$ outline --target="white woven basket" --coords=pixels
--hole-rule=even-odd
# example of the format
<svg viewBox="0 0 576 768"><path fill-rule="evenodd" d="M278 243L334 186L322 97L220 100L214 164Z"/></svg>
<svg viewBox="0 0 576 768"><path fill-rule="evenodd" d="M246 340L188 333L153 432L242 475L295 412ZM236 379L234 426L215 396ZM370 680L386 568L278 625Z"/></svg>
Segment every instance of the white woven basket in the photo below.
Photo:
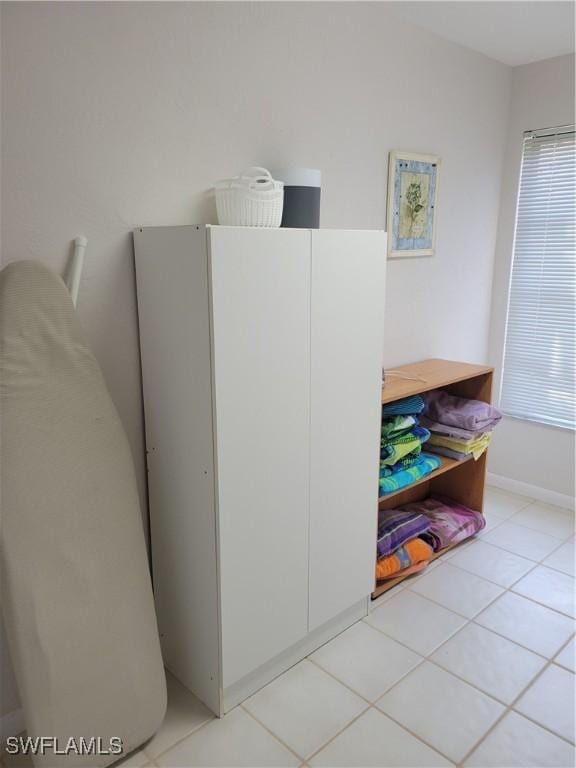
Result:
<svg viewBox="0 0 576 768"><path fill-rule="evenodd" d="M246 170L239 176L219 182L215 187L215 192L218 220L219 224L231 226L247 226L277 228L281 224L283 208L283 182L275 181L268 170L258 167L254 167Z"/></svg>

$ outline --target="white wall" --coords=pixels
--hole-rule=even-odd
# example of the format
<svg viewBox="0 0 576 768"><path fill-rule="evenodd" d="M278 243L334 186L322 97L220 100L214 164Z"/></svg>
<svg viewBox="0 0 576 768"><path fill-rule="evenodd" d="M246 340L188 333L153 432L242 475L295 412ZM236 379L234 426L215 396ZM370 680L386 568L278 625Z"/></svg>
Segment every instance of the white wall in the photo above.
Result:
<svg viewBox="0 0 576 768"><path fill-rule="evenodd" d="M80 232L90 239L78 310L129 435L144 499L142 421L131 229L136 226L215 221L215 210L205 191L217 180L250 165L309 165L323 170L322 226L348 228L379 228L385 225L387 154L393 148L435 153L443 157L436 258L390 262L386 313L385 362L389 367L432 355L481 362L486 358L494 245L511 71L501 64L393 18L385 3L239 3L4 3L2 7L2 201L4 262L25 258L40 259L61 272L68 258L70 240Z"/></svg>
<svg viewBox="0 0 576 768"><path fill-rule="evenodd" d="M574 123L574 55L568 55L518 67L513 70L509 129L503 177L494 277L489 353L490 362L497 367L498 380L500 378L514 232L516 207L524 131ZM495 433L489 456L489 472L571 497L574 493L575 452L574 432L511 418L505 418Z"/></svg>

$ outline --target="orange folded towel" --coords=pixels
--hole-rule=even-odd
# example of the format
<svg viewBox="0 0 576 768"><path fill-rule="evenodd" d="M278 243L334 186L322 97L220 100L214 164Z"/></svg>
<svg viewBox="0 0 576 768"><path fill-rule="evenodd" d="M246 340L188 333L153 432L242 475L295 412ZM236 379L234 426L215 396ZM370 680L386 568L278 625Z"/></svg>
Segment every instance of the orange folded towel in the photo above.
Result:
<svg viewBox="0 0 576 768"><path fill-rule="evenodd" d="M379 580L388 578L402 570L407 569L417 564L429 560L433 554L433 549L425 542L419 538L415 538L408 541L391 555L379 559L376 564L376 578Z"/></svg>

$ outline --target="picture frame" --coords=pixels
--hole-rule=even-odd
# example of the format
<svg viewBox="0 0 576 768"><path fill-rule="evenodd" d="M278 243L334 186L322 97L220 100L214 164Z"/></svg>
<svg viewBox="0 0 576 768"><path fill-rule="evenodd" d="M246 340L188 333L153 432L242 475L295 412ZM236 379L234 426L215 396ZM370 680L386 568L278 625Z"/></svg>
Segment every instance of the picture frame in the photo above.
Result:
<svg viewBox="0 0 576 768"><path fill-rule="evenodd" d="M436 240L439 182L441 159L435 155L394 150L389 153L389 162L387 208L388 258L397 258L434 256L436 248Z"/></svg>

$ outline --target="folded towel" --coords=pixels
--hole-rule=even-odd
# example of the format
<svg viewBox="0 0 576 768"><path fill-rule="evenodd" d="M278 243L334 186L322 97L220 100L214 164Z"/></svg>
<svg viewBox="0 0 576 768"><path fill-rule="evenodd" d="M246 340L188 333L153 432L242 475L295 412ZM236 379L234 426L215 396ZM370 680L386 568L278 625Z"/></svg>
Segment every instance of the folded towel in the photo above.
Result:
<svg viewBox="0 0 576 768"><path fill-rule="evenodd" d="M415 424L407 433L388 439L382 439L380 457L382 462L390 465L394 464L403 457L414 451L418 454L421 444L428 440L430 436L430 431Z"/></svg>
<svg viewBox="0 0 576 768"><path fill-rule="evenodd" d="M435 434L432 434L429 440L429 445L443 447L464 454L472 454L475 459L479 458L487 448L491 440L491 433L485 433L480 437L473 440L466 441Z"/></svg>
<svg viewBox="0 0 576 768"><path fill-rule="evenodd" d="M383 416L388 416L402 414L410 414L415 415L419 414L424 410L425 404L424 399L419 395L416 395L386 404L382 408L382 412Z"/></svg>
<svg viewBox="0 0 576 768"><path fill-rule="evenodd" d="M415 417L411 415L399 415L383 419L381 427L381 439L392 439L393 437L405 434L417 423Z"/></svg>
<svg viewBox="0 0 576 768"><path fill-rule="evenodd" d="M472 440L477 438L491 430L486 428L474 431L440 423L432 420L424 415L420 415L420 423L431 432L458 439L468 440Z"/></svg>
<svg viewBox="0 0 576 768"><path fill-rule="evenodd" d="M441 496L436 496L401 506L398 510L418 514L423 514L430 519L430 528L420 536L436 551L457 543L472 536L485 527L485 520L479 512L470 509L447 497Z"/></svg>
<svg viewBox="0 0 576 768"><path fill-rule="evenodd" d="M485 431L493 429L502 417L501 413L488 403L454 396L439 390L426 393L426 414L428 418L439 423L472 431Z"/></svg>
<svg viewBox="0 0 576 768"><path fill-rule="evenodd" d="M405 569L410 569L415 565L420 563L429 561L432 556L433 552L432 548L420 538L415 538L405 543L405 545L396 550L393 554L379 559L376 564L376 578L379 580L391 577L396 574Z"/></svg>
<svg viewBox="0 0 576 768"><path fill-rule="evenodd" d="M383 581L387 579L393 579L399 576L405 577L411 575L418 573L425 569L429 564L431 560L425 560L423 561L403 569L399 572L395 572L378 580Z"/></svg>
<svg viewBox="0 0 576 768"><path fill-rule="evenodd" d="M424 461L425 455L421 454L421 449L419 446L416 451L412 452L401 459L393 465L387 465L381 461L380 464L380 477L388 477L401 471Z"/></svg>
<svg viewBox="0 0 576 768"><path fill-rule="evenodd" d="M421 441L416 437L410 435L404 439L391 444L386 444L382 446L380 455L381 465L392 465L396 463L405 456L412 453L417 454L421 451Z"/></svg>
<svg viewBox="0 0 576 768"><path fill-rule="evenodd" d="M417 512L393 509L389 510L380 510L378 518L377 552L379 557L390 555L397 549L410 540L429 530L430 526L430 520L426 515Z"/></svg>
<svg viewBox="0 0 576 768"><path fill-rule="evenodd" d="M441 463L441 459L436 456L426 453L422 453L422 461L408 468L395 473L391 476L380 477L379 484L380 495L385 495L411 485L440 467Z"/></svg>
<svg viewBox="0 0 576 768"><path fill-rule="evenodd" d="M429 444L427 449L430 453L449 458L459 461L463 461L469 459L471 454L467 453L458 452L445 447Z"/></svg>

